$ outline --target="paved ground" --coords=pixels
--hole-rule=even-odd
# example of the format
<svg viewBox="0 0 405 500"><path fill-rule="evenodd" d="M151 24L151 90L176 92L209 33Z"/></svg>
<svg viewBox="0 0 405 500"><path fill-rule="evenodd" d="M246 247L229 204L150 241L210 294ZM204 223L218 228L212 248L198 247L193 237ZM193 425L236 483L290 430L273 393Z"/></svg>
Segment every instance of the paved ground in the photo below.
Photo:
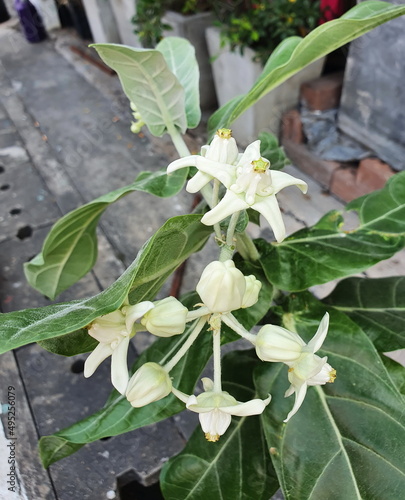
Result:
<svg viewBox="0 0 405 500"><path fill-rule="evenodd" d="M164 167L172 151L165 141L154 141L130 134L129 127L130 114L117 80L74 54L69 47L77 42L67 33L59 33L57 37L37 45L28 45L16 30L2 26L0 33L0 303L3 312L48 304L49 300L26 286L21 265L37 253L48 230L60 215L115 188L131 183L139 171ZM84 380L77 360L59 358L56 366L55 357L34 346L27 346L2 357L2 372L7 378L4 385L15 384L18 391L25 458L20 471L26 490L19 493L21 498L97 499L113 498L116 477L131 468L146 486L155 480L163 460L180 451L196 420L172 419L132 434L99 442L52 466L49 473L42 470L35 453L37 435L49 434L98 409L105 401L110 388L103 382L108 376L108 368L105 363L90 380ZM159 201L160 210L156 212L156 199L146 194L137 193L118 202L108 209L101 222L99 260L93 272L59 298L64 301L94 294L114 281L134 258L141 245L168 217L187 212L193 199L185 192L171 199ZM314 223L328 210L344 207L339 201L323 192L320 186L290 166L287 170L309 182L309 196L302 197L291 188L278 196L285 214L288 233ZM186 272L184 290L194 289L197 277L213 251L213 246L193 259ZM405 259L404 253L369 270L368 276L397 274ZM317 287L316 293L325 295L326 287ZM143 345L140 337L131 355ZM261 235L271 237L271 230L265 229Z"/></svg>

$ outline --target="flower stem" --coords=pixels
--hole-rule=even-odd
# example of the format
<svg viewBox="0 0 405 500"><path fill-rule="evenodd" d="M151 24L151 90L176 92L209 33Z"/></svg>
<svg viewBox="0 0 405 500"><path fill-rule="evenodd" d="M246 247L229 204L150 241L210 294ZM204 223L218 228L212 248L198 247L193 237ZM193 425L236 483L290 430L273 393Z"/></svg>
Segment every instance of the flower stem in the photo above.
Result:
<svg viewBox="0 0 405 500"><path fill-rule="evenodd" d="M213 351L214 373L214 392L222 392L221 375L221 341L220 336L221 330L219 326L219 329L213 330Z"/></svg>
<svg viewBox="0 0 405 500"><path fill-rule="evenodd" d="M206 322L206 318L202 316L199 320L191 333L177 353L173 357L168 363L162 367L169 373L174 367L181 359L187 352L196 339L203 328L203 327Z"/></svg>
<svg viewBox="0 0 405 500"><path fill-rule="evenodd" d="M213 184L212 199L212 208L216 206L218 204L219 196L219 190L220 184L219 180L215 179L214 180ZM219 223L215 223L214 226L215 235L219 243L222 239L222 235Z"/></svg>
<svg viewBox="0 0 405 500"><path fill-rule="evenodd" d="M237 240L237 244L239 253L245 258L251 261L257 261L260 257L260 255L250 236L245 232L241 232L243 233L238 234Z"/></svg>
<svg viewBox="0 0 405 500"><path fill-rule="evenodd" d="M227 313L227 314L222 315L221 320L228 326L239 335L250 342L251 342L254 346L256 341L256 337L255 335L248 332L237 320L231 313Z"/></svg>
<svg viewBox="0 0 405 500"><path fill-rule="evenodd" d="M234 240L234 235L237 223L240 215L240 211L234 213L231 217L228 227L225 245L221 249L219 260L223 262L229 259L231 259L234 252L235 247Z"/></svg>
<svg viewBox="0 0 405 500"><path fill-rule="evenodd" d="M186 322L189 322L196 319L206 315L211 314L206 306L202 306L195 310L191 311L188 312L186 318Z"/></svg>

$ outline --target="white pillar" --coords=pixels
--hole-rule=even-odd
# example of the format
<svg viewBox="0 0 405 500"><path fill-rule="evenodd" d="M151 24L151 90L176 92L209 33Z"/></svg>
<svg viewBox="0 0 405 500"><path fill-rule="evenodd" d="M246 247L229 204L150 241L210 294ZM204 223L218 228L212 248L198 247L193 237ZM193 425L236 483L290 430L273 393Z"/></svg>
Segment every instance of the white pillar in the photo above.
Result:
<svg viewBox="0 0 405 500"><path fill-rule="evenodd" d="M115 19L109 0L83 0L83 4L86 12L87 17L92 33L94 41L98 43L121 43L120 36L117 27Z"/></svg>

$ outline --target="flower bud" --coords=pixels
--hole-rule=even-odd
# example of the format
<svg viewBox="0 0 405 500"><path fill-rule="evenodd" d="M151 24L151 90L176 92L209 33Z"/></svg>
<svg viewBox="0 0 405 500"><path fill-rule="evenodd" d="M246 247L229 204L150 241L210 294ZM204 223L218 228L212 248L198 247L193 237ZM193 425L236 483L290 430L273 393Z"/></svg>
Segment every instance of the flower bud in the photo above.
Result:
<svg viewBox="0 0 405 500"><path fill-rule="evenodd" d="M224 313L241 308L243 299L246 289L246 283L245 278L241 271L236 268L232 260L228 260L224 262L213 261L205 268L197 285L196 290L205 306L213 313Z"/></svg>
<svg viewBox="0 0 405 500"><path fill-rule="evenodd" d="M167 372L159 364L152 362L147 362L138 369L130 379L126 392L126 396L128 400L133 407L142 407L148 404L159 400L165 397L171 392L172 386L171 380Z"/></svg>
<svg viewBox="0 0 405 500"><path fill-rule="evenodd" d="M201 151L207 159L221 163L232 164L236 161L239 153L235 139L232 137L232 133L230 129L219 129L213 139L211 143L208 147L204 146L205 149Z"/></svg>
<svg viewBox="0 0 405 500"><path fill-rule="evenodd" d="M169 337L183 333L185 328L188 309L181 304L175 297L169 297L154 303L155 307L146 313L141 321L142 325L144 325L149 332L160 337Z"/></svg>
<svg viewBox="0 0 405 500"><path fill-rule="evenodd" d="M306 345L298 334L289 331L281 327L272 325L266 325L261 328L256 337L256 352L259 358L264 361L275 362L281 362L288 363L296 361L302 355L302 348Z"/></svg>
<svg viewBox="0 0 405 500"><path fill-rule="evenodd" d="M262 286L262 283L258 280L252 275L248 276L245 276L246 286L246 290L242 300L242 308L247 308L253 305L257 302L259 293Z"/></svg>

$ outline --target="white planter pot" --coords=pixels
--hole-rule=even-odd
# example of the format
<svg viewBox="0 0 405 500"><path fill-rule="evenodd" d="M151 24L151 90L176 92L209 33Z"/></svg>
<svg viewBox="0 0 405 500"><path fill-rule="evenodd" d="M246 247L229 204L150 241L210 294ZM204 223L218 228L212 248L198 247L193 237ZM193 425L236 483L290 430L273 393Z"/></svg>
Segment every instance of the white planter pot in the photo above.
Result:
<svg viewBox="0 0 405 500"><path fill-rule="evenodd" d="M207 27L211 26L214 19L212 13L200 13L188 16L183 15L172 11L168 11L163 18L164 23L169 25L174 29L164 32L164 36L176 36L185 38L194 46L197 60L200 71L200 102L202 110L209 109L215 109L217 106L217 102L214 83L205 34Z"/></svg>
<svg viewBox="0 0 405 500"><path fill-rule="evenodd" d="M303 82L319 77L322 71L325 59L323 58L313 63L305 68L278 87L274 89L248 110L231 125L233 135L240 145L245 146L257 138L258 134L263 131L271 132L277 136L279 135L281 118L284 112L298 105L300 87ZM219 29L211 27L206 31L207 42L209 53L213 61L212 63L215 86L220 107L233 98L245 93L251 88L262 71L261 64L251 61L255 53L247 47L243 56L236 52L231 52L228 47L220 48L220 34Z"/></svg>

